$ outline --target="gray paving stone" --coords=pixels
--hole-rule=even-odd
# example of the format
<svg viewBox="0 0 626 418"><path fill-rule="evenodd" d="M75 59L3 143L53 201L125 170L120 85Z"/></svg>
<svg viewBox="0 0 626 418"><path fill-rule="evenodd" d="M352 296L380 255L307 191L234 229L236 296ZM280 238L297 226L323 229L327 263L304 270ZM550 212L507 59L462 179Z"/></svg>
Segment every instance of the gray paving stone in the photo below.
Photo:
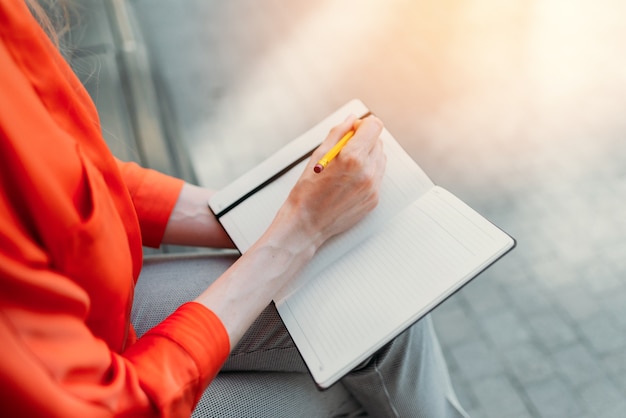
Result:
<svg viewBox="0 0 626 418"><path fill-rule="evenodd" d="M615 405L626 405L623 394L614 383L604 378L597 381L591 382L580 389L581 397L591 416L604 416L617 412L615 409ZM622 417L625 411L626 410L622 410Z"/></svg>
<svg viewBox="0 0 626 418"><path fill-rule="evenodd" d="M477 339L476 340L456 345L450 348L451 356L459 367L460 372L468 382L472 382L476 379L481 377L498 375L504 371L503 366L498 357L497 352L486 345L484 341Z"/></svg>
<svg viewBox="0 0 626 418"><path fill-rule="evenodd" d="M500 285L507 295L511 296L511 290L527 286L531 280L531 278L528 267L517 255L517 249L514 249L511 255L500 260L487 271L484 274L490 278L494 282Z"/></svg>
<svg viewBox="0 0 626 418"><path fill-rule="evenodd" d="M437 333L441 342L446 345L454 345L475 338L476 327L477 323L473 317L468 314L466 309L458 303L454 303L455 300L449 300L441 306L433 313L433 318L437 327Z"/></svg>
<svg viewBox="0 0 626 418"><path fill-rule="evenodd" d="M609 376L616 378L621 379L626 376L626 350L616 350L616 351L605 355L596 360L602 364L604 373Z"/></svg>
<svg viewBox="0 0 626 418"><path fill-rule="evenodd" d="M573 320L579 322L591 318L601 312L601 308L595 300L588 295L590 294L576 284L572 284L565 287L554 293L554 297L559 307L561 307L569 316Z"/></svg>
<svg viewBox="0 0 626 418"><path fill-rule="evenodd" d="M533 405L540 417L550 418L573 417L581 417L588 416L586 410L579 400L575 393L558 379L553 378L526 387L526 391Z"/></svg>
<svg viewBox="0 0 626 418"><path fill-rule="evenodd" d="M529 341L531 337L527 324L520 319L515 312L508 310L495 313L483 319L482 325L489 339L497 349L506 349Z"/></svg>
<svg viewBox="0 0 626 418"><path fill-rule="evenodd" d="M586 266L582 269L581 274L583 277L582 283L593 293L598 294L605 294L621 290L623 283L614 270L613 266L606 264L595 263Z"/></svg>
<svg viewBox="0 0 626 418"><path fill-rule="evenodd" d="M626 281L626 257L623 256L626 254L626 243L622 242L619 242L612 245L604 246L600 255L599 255L601 263L606 263L612 267L617 275L623 282ZM626 187L624 187L622 191L621 188L618 193L623 196L626 191ZM623 232L626 228L622 225L617 228Z"/></svg>
<svg viewBox="0 0 626 418"><path fill-rule="evenodd" d="M599 298L599 302L601 302L604 310L615 322L622 330L626 330L626 285L622 284L611 292Z"/></svg>
<svg viewBox="0 0 626 418"><path fill-rule="evenodd" d="M529 323L533 336L545 347L549 350L555 349L575 342L577 338L574 328L571 324L565 321L556 312L548 312L533 315L529 317Z"/></svg>
<svg viewBox="0 0 626 418"><path fill-rule="evenodd" d="M508 288L505 290L513 305L516 310L527 316L553 310L554 308L554 302L550 297L550 295L545 292L545 288L531 281L527 281L523 284Z"/></svg>
<svg viewBox="0 0 626 418"><path fill-rule="evenodd" d="M499 286L487 277L486 274L475 279L463 288L460 292L465 298L470 307L476 314L488 316L493 312L500 310L506 306L506 298Z"/></svg>
<svg viewBox="0 0 626 418"><path fill-rule="evenodd" d="M626 336L616 324L613 318L604 313L600 313L591 318L585 320L580 323L580 329L585 337L588 344L599 353L604 354L617 350L622 350L626 348Z"/></svg>
<svg viewBox="0 0 626 418"><path fill-rule="evenodd" d="M616 386L620 389L621 393L626 393L626 374L622 373L614 375L610 378L614 381Z"/></svg>
<svg viewBox="0 0 626 418"><path fill-rule="evenodd" d="M502 356L505 360L506 364L506 370L510 372L522 385L526 385L541 381L555 377L555 367L549 356L544 351L533 344L522 344L520 345L503 351Z"/></svg>
<svg viewBox="0 0 626 418"><path fill-rule="evenodd" d="M560 289L576 282L576 276L575 271L569 264L564 264L562 260L556 257L555 257L553 253L551 257L541 260L536 260L530 267L534 274L533 277L544 286L556 292ZM554 248L554 246L550 246L550 248ZM544 242L542 239L542 245Z"/></svg>
<svg viewBox="0 0 626 418"><path fill-rule="evenodd" d="M477 380L472 386L473 391L478 399L486 416L493 418L519 417L530 416L525 404L517 390L506 377L502 376L486 378Z"/></svg>
<svg viewBox="0 0 626 418"><path fill-rule="evenodd" d="M602 412L596 415L597 418L623 418L624 414L624 411L626 411L626 401L622 400L618 400L607 405L606 409L603 409Z"/></svg>
<svg viewBox="0 0 626 418"><path fill-rule="evenodd" d="M579 343L553 351L551 356L554 362L556 370L563 379L572 387L578 387L584 384L598 379L604 375L603 363L587 346Z"/></svg>

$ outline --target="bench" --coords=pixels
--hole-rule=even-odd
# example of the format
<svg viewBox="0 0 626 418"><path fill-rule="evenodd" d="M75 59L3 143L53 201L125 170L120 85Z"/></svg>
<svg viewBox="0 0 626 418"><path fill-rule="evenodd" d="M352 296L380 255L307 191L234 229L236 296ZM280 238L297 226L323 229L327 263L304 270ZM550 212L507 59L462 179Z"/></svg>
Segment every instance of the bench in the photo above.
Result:
<svg viewBox="0 0 626 418"><path fill-rule="evenodd" d="M124 0L81 0L71 21L71 29L67 35L64 44L68 45L64 52L73 69L94 101L100 117L104 139L115 156L125 161L133 161L139 164L185 180L191 183L198 184L188 153L179 137L177 125L163 83L158 83L158 75L153 72L148 53L134 16L132 7ZM146 254L197 251L197 249L178 246L163 246L159 250L145 248Z"/></svg>

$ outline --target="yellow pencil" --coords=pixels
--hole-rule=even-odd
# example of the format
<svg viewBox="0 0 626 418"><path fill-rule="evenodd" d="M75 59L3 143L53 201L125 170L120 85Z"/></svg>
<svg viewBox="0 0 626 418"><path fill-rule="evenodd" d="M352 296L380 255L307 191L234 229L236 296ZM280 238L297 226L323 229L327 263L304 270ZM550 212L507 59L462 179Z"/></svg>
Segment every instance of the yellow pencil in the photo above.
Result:
<svg viewBox="0 0 626 418"><path fill-rule="evenodd" d="M347 133L322 157L314 167L315 173L319 173L323 171L327 166L339 153L348 142L354 134L354 130L352 130Z"/></svg>

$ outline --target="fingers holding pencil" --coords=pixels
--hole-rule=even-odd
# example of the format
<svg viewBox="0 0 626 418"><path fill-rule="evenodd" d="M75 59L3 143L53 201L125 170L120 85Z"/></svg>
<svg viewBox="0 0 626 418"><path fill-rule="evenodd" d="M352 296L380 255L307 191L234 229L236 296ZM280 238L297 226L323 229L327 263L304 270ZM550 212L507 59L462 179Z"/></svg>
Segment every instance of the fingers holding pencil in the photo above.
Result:
<svg viewBox="0 0 626 418"><path fill-rule="evenodd" d="M386 161L380 136L382 132L382 123L377 117L368 117L363 120L357 121L356 117L351 117L331 130L323 144L315 151L309 164L292 190L285 204L286 212L294 211L299 215L294 219L302 225L302 230L309 234L315 242L322 243L327 239L352 227L377 206L381 182L385 169ZM355 133L336 156L321 173L315 173L313 169L315 164L352 129Z"/></svg>
<svg viewBox="0 0 626 418"><path fill-rule="evenodd" d="M357 128L356 123L357 120L355 115L349 115L344 122L344 123L333 128L330 132L326 141L320 148L325 148L326 142L330 142L339 132L345 132L341 134L342 136L330 149L325 152L324 156L318 160L314 167L314 172L319 173L324 170L327 166L339 153L345 146L354 134ZM350 126L346 132L346 126L346 124Z"/></svg>
<svg viewBox="0 0 626 418"><path fill-rule="evenodd" d="M376 147L381 146L382 151L382 145L380 138L383 128L383 124L380 119L373 115L370 115L365 118L355 121L355 133L353 137L344 148L346 151L356 153L360 158L367 159Z"/></svg>
<svg viewBox="0 0 626 418"><path fill-rule="evenodd" d="M378 141L383 126L381 121L377 117L368 114L365 118L358 119L353 115L349 116L342 124L338 125L331 130L326 140L319 148L313 156L313 160L317 161L313 167L314 173L320 173L346 148L344 155L348 154L352 155L356 158L366 158Z"/></svg>
<svg viewBox="0 0 626 418"><path fill-rule="evenodd" d="M354 166L360 167L362 174L373 182L372 188L377 190L384 174L386 163L386 156L383 149L383 144L380 138L383 127L382 121L372 114L363 119L355 120L355 134L345 146L342 151L344 159L343 163L349 167ZM348 159L353 161L344 161Z"/></svg>

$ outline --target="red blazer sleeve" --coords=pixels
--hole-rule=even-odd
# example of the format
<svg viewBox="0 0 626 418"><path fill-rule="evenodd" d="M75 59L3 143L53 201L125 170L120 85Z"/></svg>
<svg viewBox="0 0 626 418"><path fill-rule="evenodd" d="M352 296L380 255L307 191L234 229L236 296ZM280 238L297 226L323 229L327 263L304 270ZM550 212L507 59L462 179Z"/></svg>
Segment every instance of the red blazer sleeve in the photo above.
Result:
<svg viewBox="0 0 626 418"><path fill-rule="evenodd" d="M53 257L37 238L43 231L34 229L29 219L22 216L20 211L12 210L8 200L0 199L0 346L0 403L3 415L15 417L104 417L118 416L139 417L174 417L189 416L202 392L218 372L229 353L229 338L220 320L204 306L192 302L184 305L128 348L129 335L132 331L128 323L133 285L130 262L123 262L128 251L110 251L120 240L108 241L107 233L94 241L80 229L72 229L83 235L78 242L72 238L75 234L68 232L68 241L79 245L65 245L65 238L60 237L55 248L64 252L79 251L90 242L109 248L110 257L94 257L91 252L67 260L67 266Z"/></svg>
<svg viewBox="0 0 626 418"><path fill-rule="evenodd" d="M0 310L0 403L4 415L16 417L106 417L117 416L140 417L188 417L205 388L218 372L229 353L229 338L219 319L204 306L191 302L184 305L128 348L120 352L112 350L104 340L94 335L85 323L92 300L84 289L46 263L46 257L36 244L15 233L14 227L9 238L5 221L0 232ZM111 307L111 319L115 319L116 308Z"/></svg>
<svg viewBox="0 0 626 418"><path fill-rule="evenodd" d="M134 163L122 162L118 160L117 162L132 199L140 224L143 244L152 247L158 247L161 243L167 222L180 193L183 181L150 169L145 169Z"/></svg>

